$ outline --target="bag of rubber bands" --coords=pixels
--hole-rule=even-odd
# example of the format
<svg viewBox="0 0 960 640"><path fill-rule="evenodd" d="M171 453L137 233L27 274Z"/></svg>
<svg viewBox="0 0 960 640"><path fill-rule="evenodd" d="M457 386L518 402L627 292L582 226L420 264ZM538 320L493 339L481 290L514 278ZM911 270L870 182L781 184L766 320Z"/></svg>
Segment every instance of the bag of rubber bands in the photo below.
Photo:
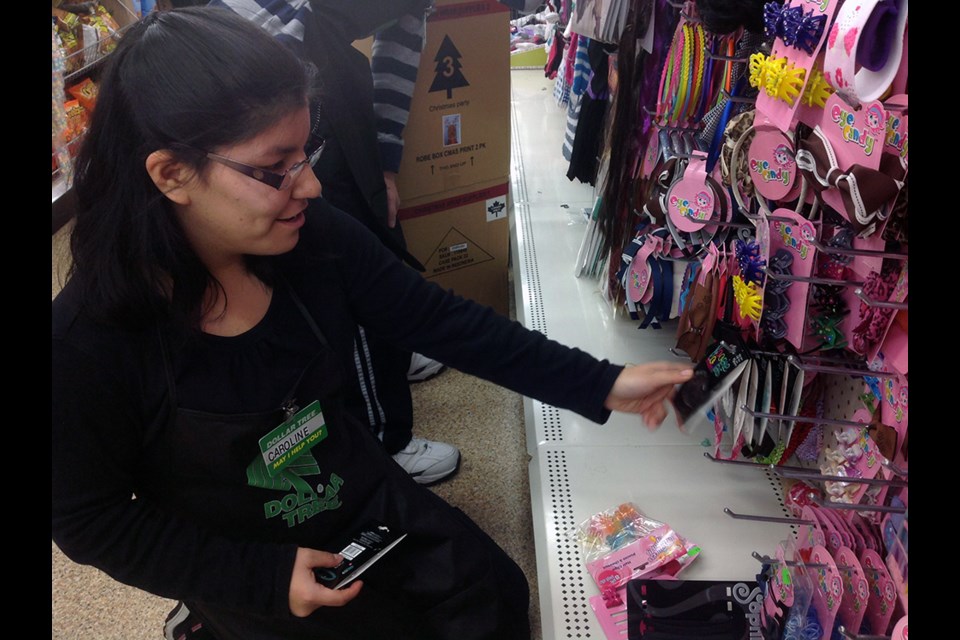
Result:
<svg viewBox="0 0 960 640"><path fill-rule="evenodd" d="M622 588L629 580L637 578L670 578L675 576L699 555L700 548L680 535L669 525L646 516L634 503L626 502L611 509L595 514L581 523L568 535L580 545L582 560L602 593Z"/></svg>

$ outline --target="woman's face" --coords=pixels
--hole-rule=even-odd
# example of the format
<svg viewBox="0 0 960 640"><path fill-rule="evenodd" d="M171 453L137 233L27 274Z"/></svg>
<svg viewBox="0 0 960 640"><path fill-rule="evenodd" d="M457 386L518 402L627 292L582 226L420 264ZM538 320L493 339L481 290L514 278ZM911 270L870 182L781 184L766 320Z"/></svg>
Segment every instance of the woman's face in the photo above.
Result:
<svg viewBox="0 0 960 640"><path fill-rule="evenodd" d="M294 179L288 189L278 190L225 165L211 160L207 165L203 179L193 179L186 188L190 201L177 207L178 216L194 249L209 268L237 261L244 255L278 255L291 250L297 243L308 199L321 196L321 186L308 163ZM310 129L309 110L305 106L282 118L274 125L253 138L244 142L210 151L240 163L282 174L293 165L305 159L304 148Z"/></svg>

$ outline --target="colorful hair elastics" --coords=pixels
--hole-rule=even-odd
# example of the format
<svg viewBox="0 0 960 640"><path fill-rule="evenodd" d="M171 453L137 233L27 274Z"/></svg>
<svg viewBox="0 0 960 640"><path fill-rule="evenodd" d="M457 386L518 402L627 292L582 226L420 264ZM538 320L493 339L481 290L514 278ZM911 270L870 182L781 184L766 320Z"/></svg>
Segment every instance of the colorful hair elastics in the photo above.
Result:
<svg viewBox="0 0 960 640"><path fill-rule="evenodd" d="M823 33L827 18L825 14L815 15L812 9L805 14L801 6L785 7L776 2L768 2L764 7L764 15L765 33L768 38L778 37L787 45L800 49L813 56Z"/></svg>

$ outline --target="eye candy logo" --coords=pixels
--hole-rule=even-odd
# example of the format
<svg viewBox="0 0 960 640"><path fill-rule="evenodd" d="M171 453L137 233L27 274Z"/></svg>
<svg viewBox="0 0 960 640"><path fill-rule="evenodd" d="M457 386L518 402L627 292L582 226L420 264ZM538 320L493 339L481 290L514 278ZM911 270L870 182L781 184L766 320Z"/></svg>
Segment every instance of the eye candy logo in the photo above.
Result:
<svg viewBox="0 0 960 640"><path fill-rule="evenodd" d="M684 217L696 220L703 220L707 219L712 211L712 198L705 192L701 192L696 197L696 206L692 206L690 200L676 196L670 197L670 205Z"/></svg>
<svg viewBox="0 0 960 640"><path fill-rule="evenodd" d="M790 171L783 168L773 168L767 160L761 160L751 159L750 164L751 171L755 173L765 182L775 182L787 185L790 183Z"/></svg>
<svg viewBox="0 0 960 640"><path fill-rule="evenodd" d="M866 115L866 124L862 129L855 126L856 120L854 114L844 110L839 105L834 105L831 111L831 118L840 128L842 137L845 142L855 144L863 148L865 155L870 156L874 149L877 137L882 135L882 122L880 110L875 105L870 108Z"/></svg>
<svg viewBox="0 0 960 640"><path fill-rule="evenodd" d="M901 130L902 124L901 118L892 113L887 120L887 131L884 144L896 150L901 158L906 158L908 153L908 134Z"/></svg>

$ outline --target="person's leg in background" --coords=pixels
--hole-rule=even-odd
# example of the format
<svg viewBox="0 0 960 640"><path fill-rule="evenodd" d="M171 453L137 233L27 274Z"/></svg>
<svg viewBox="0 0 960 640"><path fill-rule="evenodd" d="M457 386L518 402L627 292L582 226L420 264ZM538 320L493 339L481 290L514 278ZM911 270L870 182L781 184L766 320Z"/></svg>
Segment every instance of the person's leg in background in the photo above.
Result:
<svg viewBox="0 0 960 640"><path fill-rule="evenodd" d="M360 328L355 343L355 361L368 421L388 452L418 483L428 485L448 478L459 469L460 453L457 448L445 443L427 440L413 435L413 403L408 376L412 355ZM419 356L426 369L433 370L435 376L440 363Z"/></svg>

